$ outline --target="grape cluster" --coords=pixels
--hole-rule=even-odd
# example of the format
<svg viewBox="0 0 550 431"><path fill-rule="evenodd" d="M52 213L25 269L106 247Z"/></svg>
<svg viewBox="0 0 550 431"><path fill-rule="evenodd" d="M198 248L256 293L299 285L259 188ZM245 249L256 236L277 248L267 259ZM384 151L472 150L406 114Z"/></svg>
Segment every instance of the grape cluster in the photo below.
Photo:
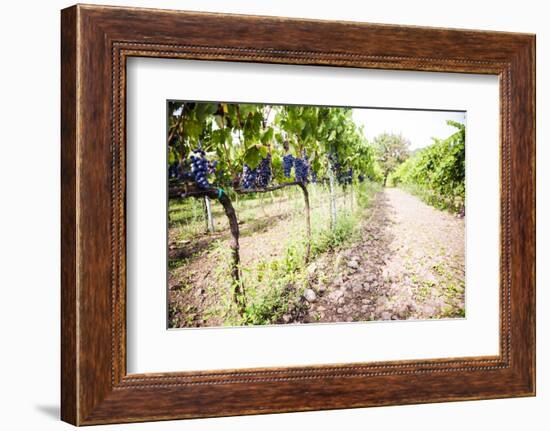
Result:
<svg viewBox="0 0 550 431"><path fill-rule="evenodd" d="M173 162L175 163L169 164L168 170L168 174L169 178L177 178L178 176L178 169L179 165L177 162Z"/></svg>
<svg viewBox="0 0 550 431"><path fill-rule="evenodd" d="M271 168L271 154L269 154L264 158L263 158L256 169L257 171L256 185L261 188L267 187L271 180L272 175Z"/></svg>
<svg viewBox="0 0 550 431"><path fill-rule="evenodd" d="M256 169L252 169L246 164L244 164L243 168L242 183L242 187L245 189L250 189L254 188L256 183L257 177L257 171Z"/></svg>
<svg viewBox="0 0 550 431"><path fill-rule="evenodd" d="M243 169L243 173L241 179L241 184L244 189L263 188L267 187L272 179L271 162L271 154L269 154L261 160L257 167L253 169L245 163Z"/></svg>
<svg viewBox="0 0 550 431"><path fill-rule="evenodd" d="M353 170L354 169L350 168L346 171L343 170L337 154L335 153L329 153L328 155L330 168L331 168L339 185L345 186L347 185L351 185L353 180Z"/></svg>
<svg viewBox="0 0 550 431"><path fill-rule="evenodd" d="M344 186L350 185L352 182L353 172L351 168L347 171L340 171L337 176L337 181L339 185Z"/></svg>
<svg viewBox="0 0 550 431"><path fill-rule="evenodd" d="M353 169L351 168L349 168L347 172L344 176L342 180L342 184L347 185L351 185L353 180Z"/></svg>
<svg viewBox="0 0 550 431"><path fill-rule="evenodd" d="M316 184L318 180L317 177L317 172L313 171L312 170L311 177L311 182L314 184Z"/></svg>
<svg viewBox="0 0 550 431"><path fill-rule="evenodd" d="M178 178L187 181L194 181L194 174L191 172L190 165L189 161L187 161L182 164L179 164L177 170L178 168Z"/></svg>
<svg viewBox="0 0 550 431"><path fill-rule="evenodd" d="M366 177L362 174L359 174L358 176L358 180L360 183L364 182L365 178Z"/></svg>
<svg viewBox="0 0 550 431"><path fill-rule="evenodd" d="M303 157L304 158L295 158L294 162L295 174L295 181L302 183L307 183L308 179L309 171L309 164L307 158Z"/></svg>
<svg viewBox="0 0 550 431"><path fill-rule="evenodd" d="M330 169L331 169L338 183L338 184L343 185L346 183L345 174L342 170L342 166L339 160L337 153L332 153L332 152L328 154L329 162Z"/></svg>
<svg viewBox="0 0 550 431"><path fill-rule="evenodd" d="M334 174L338 177L340 173L341 169L341 165L337 154L332 152L328 154L328 155L330 167Z"/></svg>
<svg viewBox="0 0 550 431"><path fill-rule="evenodd" d="M215 174L218 163L218 161L216 160L212 161L209 161L208 164L208 171L207 169L208 174Z"/></svg>
<svg viewBox="0 0 550 431"><path fill-rule="evenodd" d="M294 158L292 154L286 154L283 158L283 167L284 175L287 179L291 177L291 171L294 164Z"/></svg>
<svg viewBox="0 0 550 431"><path fill-rule="evenodd" d="M193 178L195 182L201 189L206 189L212 186L208 181L207 177L209 173L214 173L217 162L210 162L205 158L206 154L204 150L197 148L192 153L190 157L191 163L191 173Z"/></svg>

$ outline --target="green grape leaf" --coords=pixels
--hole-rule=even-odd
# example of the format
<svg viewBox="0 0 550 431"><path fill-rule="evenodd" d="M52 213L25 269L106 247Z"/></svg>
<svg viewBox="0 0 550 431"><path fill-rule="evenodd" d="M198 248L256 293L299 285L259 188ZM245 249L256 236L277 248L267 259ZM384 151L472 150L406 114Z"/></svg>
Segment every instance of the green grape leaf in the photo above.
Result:
<svg viewBox="0 0 550 431"><path fill-rule="evenodd" d="M255 145L251 145L253 146L248 147L244 155L244 161L249 167L253 169L257 167L260 162L262 158L262 155L259 148Z"/></svg>
<svg viewBox="0 0 550 431"><path fill-rule="evenodd" d="M272 127L268 127L262 135L261 138L261 142L264 144L268 144L273 139L274 131Z"/></svg>

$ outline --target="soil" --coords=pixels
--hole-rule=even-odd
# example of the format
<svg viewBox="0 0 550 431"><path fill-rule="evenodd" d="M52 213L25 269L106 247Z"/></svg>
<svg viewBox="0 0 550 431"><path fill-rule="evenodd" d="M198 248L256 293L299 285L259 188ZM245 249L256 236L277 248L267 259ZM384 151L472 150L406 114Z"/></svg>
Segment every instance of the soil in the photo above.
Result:
<svg viewBox="0 0 550 431"><path fill-rule="evenodd" d="M308 316L305 322L326 322L447 318L464 317L465 272L464 267L465 219L428 206L415 197L399 189L387 188L376 196L368 218L362 228L362 240L353 246L345 249L310 269L313 283L322 274L338 274L327 283L320 282L312 289L316 294L315 300L310 303Z"/></svg>
<svg viewBox="0 0 550 431"><path fill-rule="evenodd" d="M448 318L464 317L465 270L464 265L465 225L464 218L428 206L415 197L399 189L387 188L376 195L370 207L366 210L359 241L322 256L308 266L309 284L301 300L303 306L299 313L285 315L282 323L347 322L357 321ZM178 241L178 229L169 229L169 260L181 259L186 262L169 271L170 315L179 317L169 325L179 327L222 326L224 317L217 312L209 316L209 310L223 308L219 293L210 283L222 256L215 255L223 249L214 245L219 241L229 241L226 229L203 236L193 241ZM245 267L252 265L260 257L279 257L284 251L285 241L295 230L303 210L295 207L292 199L272 202L262 202L262 218L240 222L241 264Z"/></svg>

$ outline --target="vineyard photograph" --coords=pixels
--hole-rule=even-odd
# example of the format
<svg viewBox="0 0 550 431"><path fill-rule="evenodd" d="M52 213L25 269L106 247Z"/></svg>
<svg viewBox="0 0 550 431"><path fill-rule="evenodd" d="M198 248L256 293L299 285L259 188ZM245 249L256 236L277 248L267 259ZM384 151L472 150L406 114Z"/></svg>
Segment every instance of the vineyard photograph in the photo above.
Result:
<svg viewBox="0 0 550 431"><path fill-rule="evenodd" d="M466 112L457 111L184 101L167 101L167 174L168 194L167 217L167 328L304 324L465 318L465 216L466 212L465 161Z"/></svg>

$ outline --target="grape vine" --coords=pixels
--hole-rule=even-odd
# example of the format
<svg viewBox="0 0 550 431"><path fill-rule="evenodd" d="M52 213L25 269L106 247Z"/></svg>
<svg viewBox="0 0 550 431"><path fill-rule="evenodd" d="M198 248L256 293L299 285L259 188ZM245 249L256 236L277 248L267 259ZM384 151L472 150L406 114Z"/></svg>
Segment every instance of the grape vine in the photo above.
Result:
<svg viewBox="0 0 550 431"><path fill-rule="evenodd" d="M168 133L167 141L169 150L168 175L171 191L169 196L184 197L207 197L222 202L231 226L233 259L232 272L237 284L239 267L239 233L237 219L229 196L245 193L263 193L286 187L298 187L303 191L307 245L306 262L309 258L311 231L308 186L312 183L329 184L329 178L335 179L337 184L343 187L353 184L355 171L364 175L358 178L377 180L376 165L374 154L362 131L353 121L351 109L309 106L292 106L225 103L169 102ZM243 303L244 288L240 286L238 301L241 307ZM334 188L331 182L331 198L334 204Z"/></svg>

